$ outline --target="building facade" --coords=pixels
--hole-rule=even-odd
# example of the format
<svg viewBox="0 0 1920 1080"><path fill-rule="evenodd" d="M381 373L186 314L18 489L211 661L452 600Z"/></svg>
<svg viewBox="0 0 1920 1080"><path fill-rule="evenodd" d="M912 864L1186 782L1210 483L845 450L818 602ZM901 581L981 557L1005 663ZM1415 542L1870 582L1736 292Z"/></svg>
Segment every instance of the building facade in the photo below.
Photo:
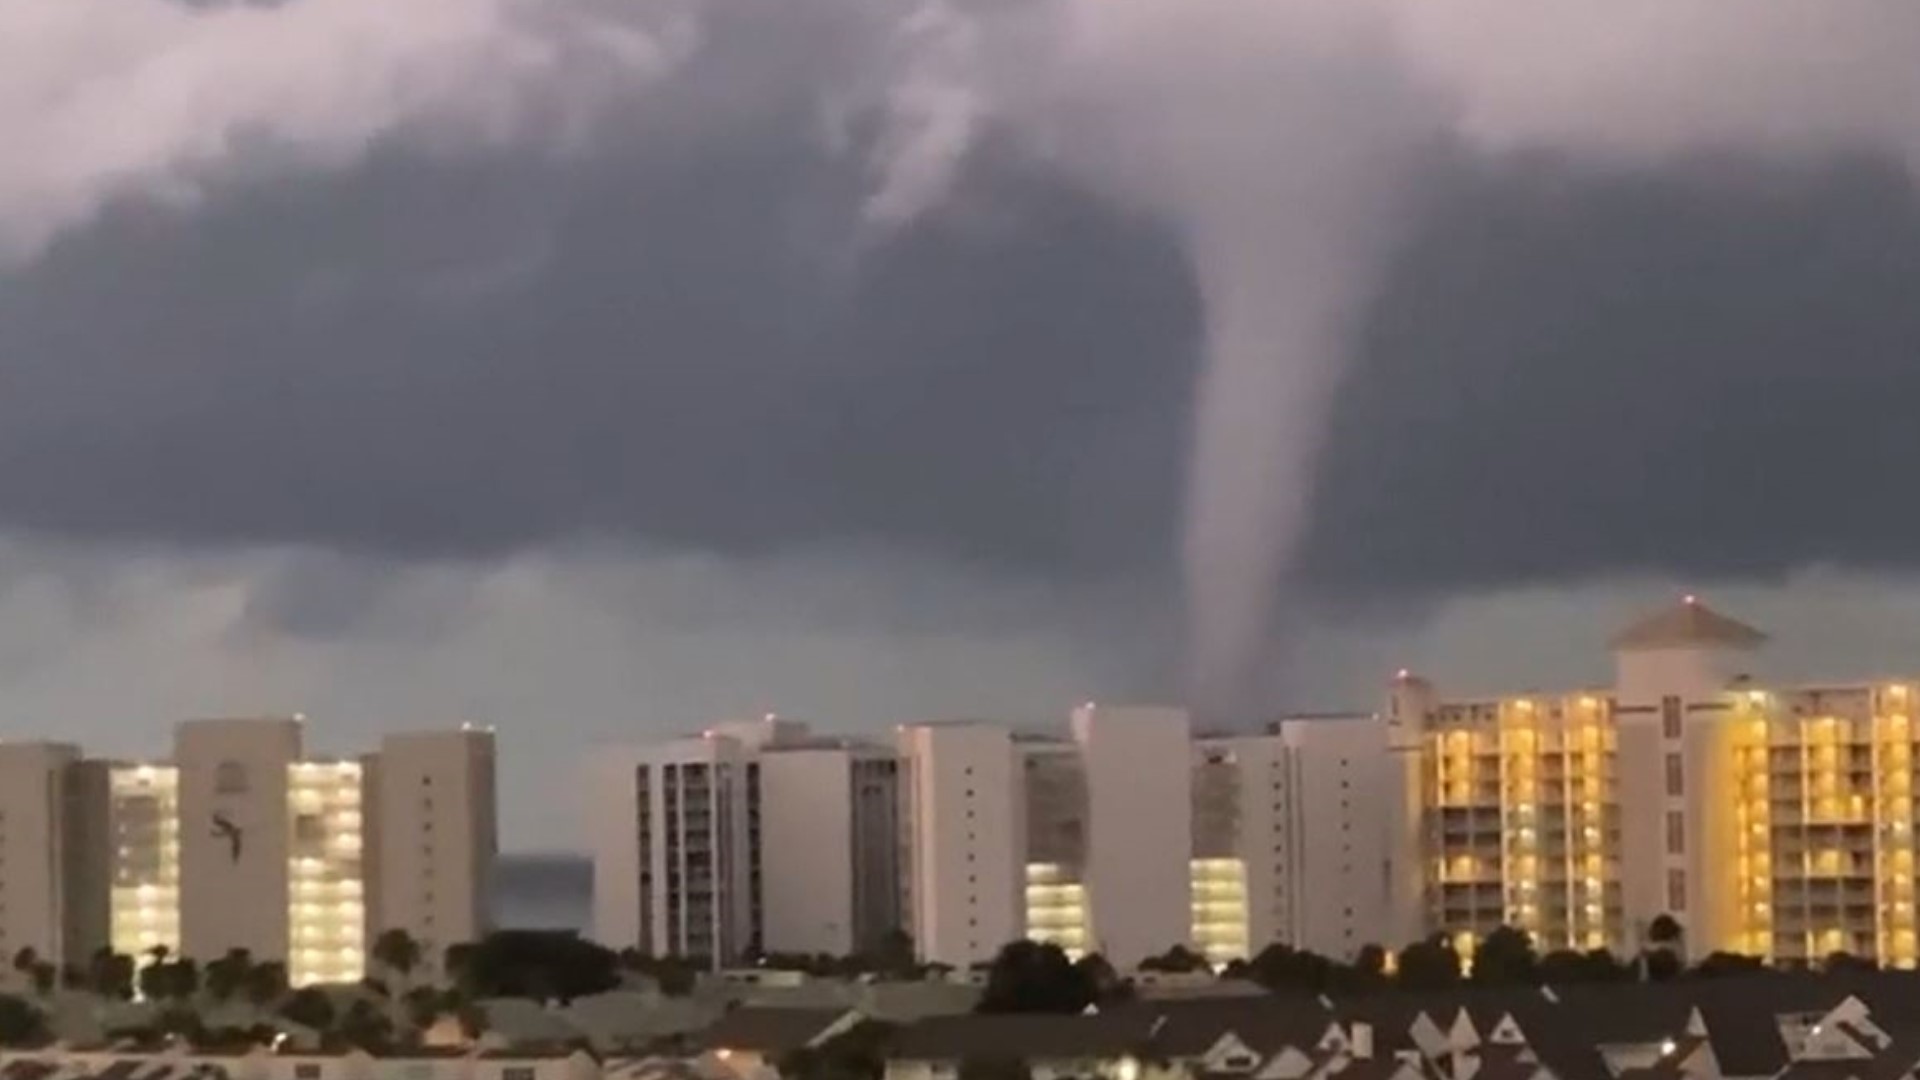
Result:
<svg viewBox="0 0 1920 1080"><path fill-rule="evenodd" d="M481 932L495 844L491 735L476 732L395 736L365 758L329 760L306 756L301 719L192 720L179 726L170 762L134 763L89 759L65 744L0 744L0 940L10 956L27 947L52 964L79 963L103 945L135 957L160 949L206 961L242 948L258 960L284 962L293 984L356 981L365 974L372 940L383 930L400 927L429 945L469 939ZM444 807L426 821L401 802L372 795L375 776L413 777L420 772L440 783ZM372 857L384 840L394 868L383 874ZM435 899L422 901L416 882L430 878ZM382 879L395 883L390 891L375 891Z"/></svg>
<svg viewBox="0 0 1920 1080"><path fill-rule="evenodd" d="M83 924L74 909L74 885L83 872L84 852L77 850L73 792L79 758L77 747L57 742L0 743L0 954L10 958L29 948L40 960L58 965L85 956L99 928Z"/></svg>
<svg viewBox="0 0 1920 1080"><path fill-rule="evenodd" d="M1463 943L1505 922L1528 930L1541 948L1639 950L1665 917L1678 925L1687 952L1736 952L1786 964L1809 964L1842 952L1905 968L1916 963L1914 894L1915 740L1911 709L1920 684L1908 678L1840 685L1776 686L1755 677L1765 636L1689 597L1616 637L1614 685L1562 692L1448 701L1427 681L1403 672L1392 688L1388 712L1407 796L1403 877L1394 891L1401 921L1458 935Z"/></svg>
<svg viewBox="0 0 1920 1080"><path fill-rule="evenodd" d="M769 716L761 721L721 724L694 736L636 750L600 753L592 767L592 844L595 868L594 933L602 943L654 955L686 956L717 967L761 953L852 953L874 946L902 921L897 760L886 748L850 740L815 738L804 724Z"/></svg>
<svg viewBox="0 0 1920 1080"><path fill-rule="evenodd" d="M991 957L1000 946L1024 935L1027 888L1026 831L1027 800L1016 794L1023 763L1010 729L993 723L964 721L909 725L899 730L907 875L903 891L909 931L923 960L962 967Z"/></svg>
<svg viewBox="0 0 1920 1080"><path fill-rule="evenodd" d="M1697 955L1720 950L1801 965L1843 952L1899 967L1920 961L1914 834L1920 823L1920 748L1912 711L1920 680L1783 687L1758 677L1766 636L1687 597L1615 637L1612 680L1572 689L1456 698L1412 671L1395 677L1381 714L1290 717L1253 732L1198 732L1182 709L1083 706L1059 729L1034 733L983 720L902 725L891 749L820 739L776 723L726 726L607 765L596 888L601 933L610 943L723 961L750 951L856 952L881 927L909 931L923 959L960 967L982 963L1015 938L1053 942L1075 956L1098 952L1123 968L1180 944L1221 965L1276 942L1340 958L1444 933L1464 949L1503 924L1527 930L1540 951L1608 949L1627 956L1656 941Z"/></svg>
<svg viewBox="0 0 1920 1080"><path fill-rule="evenodd" d="M364 834L368 918L373 931L402 928L421 944L428 965L438 965L448 945L475 940L490 928L488 899L498 852L496 744L492 730L466 725L457 730L399 733L384 737L377 752L361 760L364 818L376 824ZM357 816L351 808L341 806L340 828L353 828Z"/></svg>
<svg viewBox="0 0 1920 1080"><path fill-rule="evenodd" d="M1088 705L1073 711L1065 735L1021 734L987 723L916 725L901 733L902 766L907 772L912 931L926 958L958 966L982 962L1015 937L1051 942L1075 956L1095 952L1124 967L1178 945L1195 949L1217 964L1248 957L1274 941L1345 957L1372 940L1391 911L1387 890L1394 847L1386 808L1401 790L1385 722L1373 716L1304 717L1283 721L1255 734L1196 733L1184 710ZM1009 869L1020 887L1006 888Z"/></svg>

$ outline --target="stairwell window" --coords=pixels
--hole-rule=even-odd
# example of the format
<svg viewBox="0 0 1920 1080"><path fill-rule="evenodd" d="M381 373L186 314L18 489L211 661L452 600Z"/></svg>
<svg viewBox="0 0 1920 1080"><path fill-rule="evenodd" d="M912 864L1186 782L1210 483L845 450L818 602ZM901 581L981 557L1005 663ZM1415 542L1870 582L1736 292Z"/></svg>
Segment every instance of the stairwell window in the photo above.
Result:
<svg viewBox="0 0 1920 1080"><path fill-rule="evenodd" d="M1684 771L1682 755L1675 753L1668 753L1665 759L1665 770L1666 792L1668 796L1677 797L1684 795Z"/></svg>

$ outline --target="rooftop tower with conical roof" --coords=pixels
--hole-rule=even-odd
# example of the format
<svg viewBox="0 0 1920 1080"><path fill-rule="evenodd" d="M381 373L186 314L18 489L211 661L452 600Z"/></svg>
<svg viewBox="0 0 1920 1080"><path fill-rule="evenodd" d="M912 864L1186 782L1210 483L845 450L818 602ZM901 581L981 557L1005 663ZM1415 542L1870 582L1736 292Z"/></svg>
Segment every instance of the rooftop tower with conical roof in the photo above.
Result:
<svg viewBox="0 0 1920 1080"><path fill-rule="evenodd" d="M1730 694L1751 673L1766 634L1708 607L1691 594L1625 628L1612 642L1616 663L1615 718L1622 902L1629 922L1644 940L1653 921L1666 914L1685 929L1686 943L1706 945L1724 940L1738 922L1731 889L1709 889L1709 877L1727 875L1736 861L1736 782L1726 765L1732 760Z"/></svg>
<svg viewBox="0 0 1920 1080"><path fill-rule="evenodd" d="M1687 699L1703 699L1719 693L1751 674L1758 652L1768 639L1765 633L1715 610L1693 595L1688 595L1626 627L1610 641L1616 659L1616 691L1623 701L1648 701L1675 694Z"/></svg>

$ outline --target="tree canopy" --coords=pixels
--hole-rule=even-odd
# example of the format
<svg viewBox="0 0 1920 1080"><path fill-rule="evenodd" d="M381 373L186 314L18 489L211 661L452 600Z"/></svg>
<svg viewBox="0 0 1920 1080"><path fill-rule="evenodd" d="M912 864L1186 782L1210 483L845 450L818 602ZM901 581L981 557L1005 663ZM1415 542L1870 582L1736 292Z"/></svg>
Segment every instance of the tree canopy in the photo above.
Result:
<svg viewBox="0 0 1920 1080"><path fill-rule="evenodd" d="M976 1011L987 1013L1040 1013L1073 1014L1082 1012L1097 999L1091 971L1072 962L1058 945L1023 940L1010 943L1001 949L989 967L986 986Z"/></svg>
<svg viewBox="0 0 1920 1080"><path fill-rule="evenodd" d="M449 973L470 998L515 997L564 1002L614 989L620 984L618 955L572 931L503 930L494 932L456 953L450 948L448 957Z"/></svg>

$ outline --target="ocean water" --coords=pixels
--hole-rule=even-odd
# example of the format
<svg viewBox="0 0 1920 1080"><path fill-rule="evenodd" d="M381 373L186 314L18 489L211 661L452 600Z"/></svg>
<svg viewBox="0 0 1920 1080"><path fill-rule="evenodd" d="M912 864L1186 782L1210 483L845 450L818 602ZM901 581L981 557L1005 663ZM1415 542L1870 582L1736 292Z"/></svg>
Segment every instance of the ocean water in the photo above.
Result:
<svg viewBox="0 0 1920 1080"><path fill-rule="evenodd" d="M495 925L504 928L588 930L591 919L593 877L591 861L583 857L564 854L502 855L497 862L492 891L492 908Z"/></svg>

